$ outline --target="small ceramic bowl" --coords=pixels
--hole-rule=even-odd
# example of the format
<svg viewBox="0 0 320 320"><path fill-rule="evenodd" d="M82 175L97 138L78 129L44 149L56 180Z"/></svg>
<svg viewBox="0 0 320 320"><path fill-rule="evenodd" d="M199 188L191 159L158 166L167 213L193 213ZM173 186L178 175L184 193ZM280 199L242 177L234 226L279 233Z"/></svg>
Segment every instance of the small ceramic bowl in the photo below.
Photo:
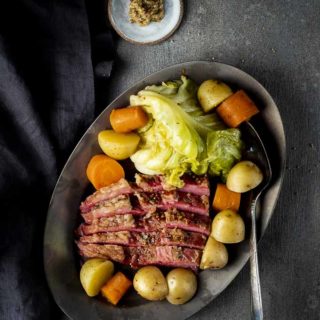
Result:
<svg viewBox="0 0 320 320"><path fill-rule="evenodd" d="M138 44L156 44L169 38L178 28L181 22L183 14L183 0L164 0L165 9L164 7L165 13L164 18L158 22L152 22L146 26L141 26L135 23L130 23L129 18L129 8L130 0L109 0L108 5L108 14L110 22L117 33L124 39L130 42Z"/></svg>

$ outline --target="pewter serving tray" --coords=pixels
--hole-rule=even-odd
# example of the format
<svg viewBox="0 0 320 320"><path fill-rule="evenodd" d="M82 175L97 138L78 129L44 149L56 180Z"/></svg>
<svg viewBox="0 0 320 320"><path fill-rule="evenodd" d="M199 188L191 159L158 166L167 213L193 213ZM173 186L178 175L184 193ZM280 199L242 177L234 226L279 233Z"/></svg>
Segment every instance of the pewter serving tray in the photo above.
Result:
<svg viewBox="0 0 320 320"><path fill-rule="evenodd" d="M73 320L122 319L167 319L186 319L208 304L224 290L236 276L244 266L249 258L248 233L245 241L240 244L228 246L230 258L227 266L221 270L208 270L200 272L198 278L198 290L194 298L189 302L180 306L171 305L167 301L155 302L150 302L141 298L132 290L120 305L116 307L98 298L88 298L81 286L79 278L79 260L74 243L74 230L77 226L79 221L79 205L89 184L85 174L87 163L94 154L101 153L97 141L98 132L105 129L111 110L116 107L123 107L128 105L130 95L136 93L147 85L180 78L182 72L199 83L210 78L219 79L236 88L242 88L252 97L261 111L252 122L263 140L270 157L273 173L273 179L269 188L262 196L260 204L260 217L258 224L262 236L267 227L274 210L281 187L284 168L286 151L284 130L278 109L269 93L253 77L234 67L220 63L204 62L197 61L184 63L172 66L155 73L140 81L124 92L109 105L93 123L76 146L65 166L55 187L49 207L45 232L44 245L44 262L47 279L55 300L60 307ZM246 215L246 204L242 205L242 214Z"/></svg>

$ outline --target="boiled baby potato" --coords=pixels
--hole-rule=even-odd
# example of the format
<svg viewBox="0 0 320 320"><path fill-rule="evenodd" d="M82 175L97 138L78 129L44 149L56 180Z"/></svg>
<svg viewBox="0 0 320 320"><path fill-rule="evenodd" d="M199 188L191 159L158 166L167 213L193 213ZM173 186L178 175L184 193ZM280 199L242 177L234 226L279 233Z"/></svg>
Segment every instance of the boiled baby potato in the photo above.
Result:
<svg viewBox="0 0 320 320"><path fill-rule="evenodd" d="M228 260L228 252L224 244L220 242L219 242L212 237L210 236L208 239L204 249L203 252L200 265L200 269L204 270L209 268L218 269L222 268L227 264Z"/></svg>
<svg viewBox="0 0 320 320"><path fill-rule="evenodd" d="M257 165L250 161L241 161L234 166L230 171L227 177L226 185L229 190L240 193L243 193L251 190L258 186L263 180L263 175L261 171Z"/></svg>
<svg viewBox="0 0 320 320"><path fill-rule="evenodd" d="M130 157L136 150L139 143L140 139L139 135L135 133L117 133L112 130L102 130L98 135L98 141L101 148L105 154L114 159L118 160L122 160Z"/></svg>
<svg viewBox="0 0 320 320"><path fill-rule="evenodd" d="M197 93L200 104L204 111L207 112L209 111L218 105L230 96L232 95L232 91L229 86L228 86L224 83L217 80L205 80L200 86Z"/></svg>
<svg viewBox="0 0 320 320"><path fill-rule="evenodd" d="M216 240L223 243L237 243L243 241L245 236L245 225L243 220L241 216L233 210L228 209L220 212L214 217L212 224L211 232L211 236Z"/></svg>
<svg viewBox="0 0 320 320"><path fill-rule="evenodd" d="M177 268L170 271L167 276L167 280L169 291L169 293L166 298L171 304L179 305L177 304L183 304L190 300L194 295L197 289L197 279L194 273L190 270L185 269L181 268Z"/></svg>
<svg viewBox="0 0 320 320"><path fill-rule="evenodd" d="M82 285L88 296L92 297L97 295L104 284L112 277L114 270L114 266L112 262L107 260L95 258L86 261L83 265L80 271L80 281Z"/></svg>
<svg viewBox="0 0 320 320"><path fill-rule="evenodd" d="M165 278L160 269L154 266L146 266L138 270L134 277L133 281L133 285L135 289L138 293L140 295L144 298L152 301L163 300L168 294L168 286Z"/></svg>

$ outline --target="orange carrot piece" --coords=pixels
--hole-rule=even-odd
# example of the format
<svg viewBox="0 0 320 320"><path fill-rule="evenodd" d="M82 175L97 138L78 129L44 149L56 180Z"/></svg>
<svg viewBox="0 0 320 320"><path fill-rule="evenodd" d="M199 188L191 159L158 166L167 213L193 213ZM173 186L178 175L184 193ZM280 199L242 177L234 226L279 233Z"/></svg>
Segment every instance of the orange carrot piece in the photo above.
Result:
<svg viewBox="0 0 320 320"><path fill-rule="evenodd" d="M96 155L91 158L87 167L86 173L89 180L93 185L97 189L107 186L118 181L122 178L124 178L125 174L124 170L120 164L115 160L105 155L99 154L101 155Z"/></svg>
<svg viewBox="0 0 320 320"><path fill-rule="evenodd" d="M148 116L143 109L139 106L130 107L112 110L110 117L110 121L111 125L115 132L122 133L126 133L137 129L142 127L146 125L148 121Z"/></svg>
<svg viewBox="0 0 320 320"><path fill-rule="evenodd" d="M258 113L259 111L255 104L243 90L239 90L228 98L218 106L216 110L219 115L222 119L228 126L233 128L238 127L241 123L250 119L254 115Z"/></svg>
<svg viewBox="0 0 320 320"><path fill-rule="evenodd" d="M226 186L226 185L218 183L217 186L215 194L213 201L213 209L217 212L219 212L226 209L230 209L236 211L238 211L240 206L241 194L236 192L230 191Z"/></svg>
<svg viewBox="0 0 320 320"><path fill-rule="evenodd" d="M132 281L127 278L122 272L118 272L102 287L101 291L102 295L110 302L114 305L116 305L127 291L132 285Z"/></svg>

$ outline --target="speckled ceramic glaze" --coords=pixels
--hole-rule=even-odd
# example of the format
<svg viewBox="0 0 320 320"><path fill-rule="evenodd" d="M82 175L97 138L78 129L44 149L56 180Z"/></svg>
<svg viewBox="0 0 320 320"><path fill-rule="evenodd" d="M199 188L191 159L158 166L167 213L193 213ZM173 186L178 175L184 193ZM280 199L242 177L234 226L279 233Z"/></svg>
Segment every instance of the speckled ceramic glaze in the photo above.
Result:
<svg viewBox="0 0 320 320"><path fill-rule="evenodd" d="M120 307L114 307L108 303L95 298L87 297L79 282L79 261L74 245L74 230L78 223L79 211L79 205L88 183L85 173L86 166L90 158L98 152L97 133L106 128L106 120L113 108L128 105L129 96L136 93L147 85L178 78L183 72L199 83L204 80L211 78L223 80L229 84L246 90L258 105L261 112L254 120L254 124L265 144L267 151L271 157L273 176L270 186L261 199L259 226L262 235L266 229L274 210L281 186L285 160L285 139L283 127L279 112L273 100L266 90L253 78L239 69L224 64L207 62L187 62L164 69L138 82L122 94L107 107L87 131L74 150L60 176L50 202L45 233L44 246L44 262L47 279L53 295L57 303L66 314L74 320L123 319L155 319L177 320L187 318L205 306L222 292L243 268L249 257L248 234L245 241L237 245L229 246L230 260L227 266L221 270L207 270L199 273L198 292L192 300L184 305L174 306L165 301L157 302L149 302L130 292ZM241 212L245 215L248 208L243 202Z"/></svg>
<svg viewBox="0 0 320 320"><path fill-rule="evenodd" d="M139 44L155 44L165 40L173 34L178 27L182 19L183 13L183 0L167 0L164 2L165 6L165 16L160 22L153 22L146 26L141 26L135 23L130 23L129 18L129 6L130 0L109 0L108 5L108 16L111 23L117 33L123 38L128 41Z"/></svg>

